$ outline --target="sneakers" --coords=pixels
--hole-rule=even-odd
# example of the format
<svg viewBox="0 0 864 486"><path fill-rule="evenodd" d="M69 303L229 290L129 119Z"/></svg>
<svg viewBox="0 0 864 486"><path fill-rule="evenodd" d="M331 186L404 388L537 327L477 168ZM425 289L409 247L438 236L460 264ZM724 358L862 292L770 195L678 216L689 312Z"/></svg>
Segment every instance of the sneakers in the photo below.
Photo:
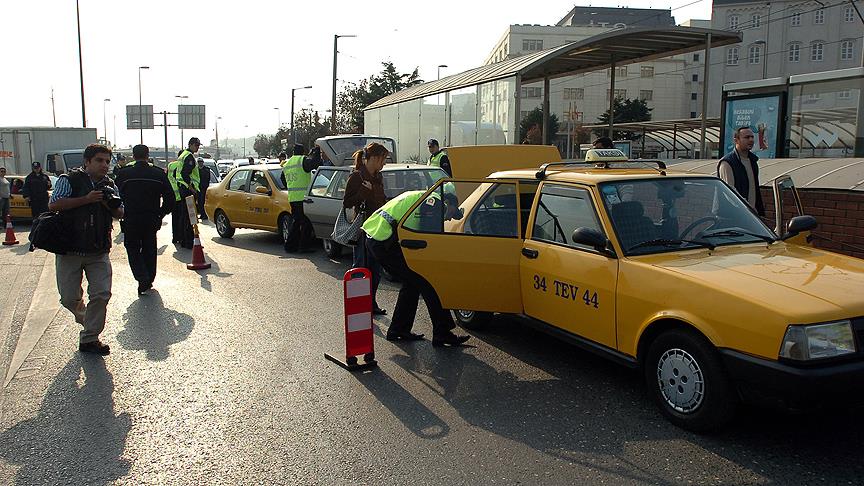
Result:
<svg viewBox="0 0 864 486"><path fill-rule="evenodd" d="M79 352L85 353L89 353L101 355L106 355L110 354L110 347L98 340L93 342L83 343L79 343Z"/></svg>
<svg viewBox="0 0 864 486"><path fill-rule="evenodd" d="M447 345L454 346L460 346L470 339L470 336L466 335L459 336L451 332L447 333L449 334L439 337L433 337L432 346L439 347Z"/></svg>

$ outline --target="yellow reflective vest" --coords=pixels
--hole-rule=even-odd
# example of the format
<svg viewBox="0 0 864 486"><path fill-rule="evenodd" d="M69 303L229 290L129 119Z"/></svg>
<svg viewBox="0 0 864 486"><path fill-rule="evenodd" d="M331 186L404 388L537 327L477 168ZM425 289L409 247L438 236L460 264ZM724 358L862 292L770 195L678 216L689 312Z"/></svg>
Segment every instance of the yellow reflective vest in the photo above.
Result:
<svg viewBox="0 0 864 486"><path fill-rule="evenodd" d="M390 200L369 216L362 226L365 233L371 238L378 241L385 241L393 235L393 230L401 219L420 198L424 195L426 191L407 191ZM405 228L420 230L421 211L414 211L404 223ZM433 192L427 199L431 207L440 201L440 196L437 192Z"/></svg>
<svg viewBox="0 0 864 486"><path fill-rule="evenodd" d="M289 202L299 202L304 200L306 192L311 182L311 174L305 171L302 166L305 156L301 155L295 155L290 158L282 165L288 193Z"/></svg>

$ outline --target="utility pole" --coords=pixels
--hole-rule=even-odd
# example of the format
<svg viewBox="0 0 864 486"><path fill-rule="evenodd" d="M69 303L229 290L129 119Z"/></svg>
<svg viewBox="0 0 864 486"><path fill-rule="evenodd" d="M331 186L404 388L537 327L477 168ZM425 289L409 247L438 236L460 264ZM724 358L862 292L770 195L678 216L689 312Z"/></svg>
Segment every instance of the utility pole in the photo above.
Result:
<svg viewBox="0 0 864 486"><path fill-rule="evenodd" d="M83 64L82 55L81 38L80 15L79 2L76 0L76 8L77 30L78 43L79 63L80 88L81 92L82 125L85 129L87 127L86 118L85 101L83 77ZM56 120L55 125L56 127Z"/></svg>
<svg viewBox="0 0 864 486"><path fill-rule="evenodd" d="M51 97L52 111L53 125L56 129L57 125L56 119L55 102L53 86L51 88Z"/></svg>

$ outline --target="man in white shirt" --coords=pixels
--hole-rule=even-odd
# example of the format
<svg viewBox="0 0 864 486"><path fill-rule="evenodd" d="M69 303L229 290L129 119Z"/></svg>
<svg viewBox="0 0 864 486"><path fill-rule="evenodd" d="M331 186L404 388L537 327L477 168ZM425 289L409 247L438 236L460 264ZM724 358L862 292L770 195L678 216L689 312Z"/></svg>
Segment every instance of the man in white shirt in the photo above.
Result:
<svg viewBox="0 0 864 486"><path fill-rule="evenodd" d="M752 129L746 125L736 129L734 135L735 148L720 160L717 167L717 175L728 185L737 191L760 216L764 216L765 212L759 188L759 174L757 162L759 158L751 152L755 139Z"/></svg>

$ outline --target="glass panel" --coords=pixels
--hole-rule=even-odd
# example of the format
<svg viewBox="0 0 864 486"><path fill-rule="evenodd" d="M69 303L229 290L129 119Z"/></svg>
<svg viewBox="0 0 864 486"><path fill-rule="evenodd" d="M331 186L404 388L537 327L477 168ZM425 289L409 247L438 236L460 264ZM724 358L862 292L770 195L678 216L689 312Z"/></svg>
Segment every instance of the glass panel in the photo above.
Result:
<svg viewBox="0 0 864 486"><path fill-rule="evenodd" d="M240 191L244 190L246 186L250 176L250 171L246 170L242 170L236 172L232 177L228 185L228 190Z"/></svg>
<svg viewBox="0 0 864 486"><path fill-rule="evenodd" d="M325 193L325 197L337 199L343 199L348 178L350 176L349 171L336 171L331 180Z"/></svg>
<svg viewBox="0 0 864 486"><path fill-rule="evenodd" d="M262 187L269 191L270 187L265 175L262 171L255 171L251 179L251 183L249 187L248 192L252 193L256 193L257 187Z"/></svg>
<svg viewBox="0 0 864 486"><path fill-rule="evenodd" d="M310 195L323 197L324 196L332 178L334 171L318 169L319 170L310 188Z"/></svg>
<svg viewBox="0 0 864 486"><path fill-rule="evenodd" d="M514 95L515 85L515 78L486 83L479 86L479 97L480 119L477 144L505 144L514 143L512 125L510 121L512 112L515 108L515 99Z"/></svg>
<svg viewBox="0 0 864 486"><path fill-rule="evenodd" d="M380 109L380 131L379 136L388 137L398 139L399 133L399 128L398 105L390 105ZM393 160L397 162L402 159L402 154L397 153L398 160Z"/></svg>
<svg viewBox="0 0 864 486"><path fill-rule="evenodd" d="M382 171L383 183L385 191L386 197L390 199L406 191L422 190L425 191L441 178L447 177L447 173L440 169L420 169L416 170L396 170Z"/></svg>
<svg viewBox="0 0 864 486"><path fill-rule="evenodd" d="M542 97L526 97L521 95L526 94L531 94L538 91L542 91L543 83L539 83L523 84L520 95L520 112L518 117L519 123L519 143L528 144L542 144L543 139L542 128Z"/></svg>
<svg viewBox="0 0 864 486"><path fill-rule="evenodd" d="M280 190L285 190L286 188L282 181L282 176L283 172L282 169L269 169L270 176L276 186Z"/></svg>
<svg viewBox="0 0 864 486"><path fill-rule="evenodd" d="M476 145L476 133L477 123L476 116L477 90L474 86L450 92L450 137L449 146L455 146Z"/></svg>
<svg viewBox="0 0 864 486"><path fill-rule="evenodd" d="M594 229L603 233L602 227L599 223L589 192L585 189L563 186L545 185L541 193L532 234L532 239L557 243L572 247L582 248L585 246L572 243L571 236L575 229L583 227Z"/></svg>
<svg viewBox="0 0 864 486"><path fill-rule="evenodd" d="M487 189L477 204L473 205L470 213L466 215L463 207L457 207L460 202L459 194L471 194L477 187L477 183L455 181L442 184L410 214L405 223L405 227L419 232L440 233L453 233L482 236L517 237L519 217L516 193L517 187L515 183L492 183L486 185Z"/></svg>
<svg viewBox="0 0 864 486"><path fill-rule="evenodd" d="M861 116L859 112L862 92L864 88L864 78L856 78L833 81L790 86L788 106L789 117L789 128L787 143L790 157L853 157L855 152L856 132Z"/></svg>
<svg viewBox="0 0 864 486"><path fill-rule="evenodd" d="M400 161L408 161L417 162L421 160L420 143L420 107L423 100L414 100L398 104L398 124L397 153ZM425 140L423 144L425 152ZM423 160L428 157L424 155Z"/></svg>
<svg viewBox="0 0 864 486"><path fill-rule="evenodd" d="M429 154L426 148L426 141L433 138L439 141L440 146L444 147L448 146L449 142L446 138L446 106L445 102L446 98L446 94L440 94L426 97L422 101L422 105L420 115L420 135L423 153L421 152L423 160L428 160Z"/></svg>

